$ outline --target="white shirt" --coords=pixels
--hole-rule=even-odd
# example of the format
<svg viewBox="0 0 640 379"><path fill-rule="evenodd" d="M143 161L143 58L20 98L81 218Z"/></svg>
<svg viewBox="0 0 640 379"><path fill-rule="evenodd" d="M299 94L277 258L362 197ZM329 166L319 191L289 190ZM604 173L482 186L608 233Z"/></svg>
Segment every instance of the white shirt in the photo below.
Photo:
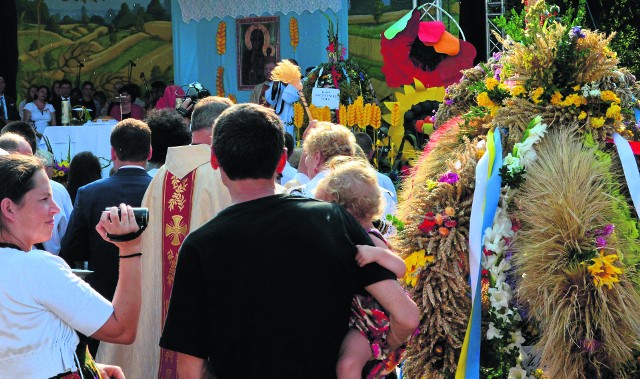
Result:
<svg viewBox="0 0 640 379"><path fill-rule="evenodd" d="M79 339L75 330L89 336L95 333L109 318L113 312L113 306L86 283L73 274L67 264L60 258L40 250L33 250L27 253L13 248L0 248L0 379L35 379L48 378L67 371L76 370L75 352Z"/></svg>
<svg viewBox="0 0 640 379"><path fill-rule="evenodd" d="M53 196L53 200L60 209L60 212L54 216L54 226L51 239L42 243L44 247L48 252L58 255L61 245L61 241L64 236L73 209L73 205L71 201L70 196L64 186L56 181L50 180Z"/></svg>
<svg viewBox="0 0 640 379"><path fill-rule="evenodd" d="M280 181L281 184L285 184L294 178L294 177L297 173L297 171L294 167L290 165L288 161L287 161L284 168L282 173L282 177Z"/></svg>

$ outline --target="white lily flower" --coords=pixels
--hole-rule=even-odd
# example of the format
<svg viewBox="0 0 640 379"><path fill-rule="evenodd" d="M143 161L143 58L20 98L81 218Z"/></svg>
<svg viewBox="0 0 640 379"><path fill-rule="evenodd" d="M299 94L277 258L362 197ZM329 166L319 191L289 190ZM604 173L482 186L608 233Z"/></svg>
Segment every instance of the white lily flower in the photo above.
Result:
<svg viewBox="0 0 640 379"><path fill-rule="evenodd" d="M494 289L496 288L489 288L490 300L491 304L497 311L503 308L507 308L509 304L509 295L505 291Z"/></svg>
<svg viewBox="0 0 640 379"><path fill-rule="evenodd" d="M522 369L520 365L518 365L515 367L510 368L508 375L508 379L527 379L527 371L523 369Z"/></svg>
<svg viewBox="0 0 640 379"><path fill-rule="evenodd" d="M490 340L496 338L502 338L502 335L499 329L497 329L493 323L494 322L490 322L489 325L489 327L487 331L487 339Z"/></svg>

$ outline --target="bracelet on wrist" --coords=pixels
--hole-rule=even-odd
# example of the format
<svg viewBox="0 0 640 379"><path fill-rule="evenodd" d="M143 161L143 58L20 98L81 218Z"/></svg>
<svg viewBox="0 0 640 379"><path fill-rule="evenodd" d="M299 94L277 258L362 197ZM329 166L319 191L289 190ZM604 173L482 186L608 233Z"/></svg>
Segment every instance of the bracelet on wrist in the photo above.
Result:
<svg viewBox="0 0 640 379"><path fill-rule="evenodd" d="M140 256L142 256L142 253L140 252L138 253L136 253L128 255L119 255L119 259L123 259L135 257Z"/></svg>

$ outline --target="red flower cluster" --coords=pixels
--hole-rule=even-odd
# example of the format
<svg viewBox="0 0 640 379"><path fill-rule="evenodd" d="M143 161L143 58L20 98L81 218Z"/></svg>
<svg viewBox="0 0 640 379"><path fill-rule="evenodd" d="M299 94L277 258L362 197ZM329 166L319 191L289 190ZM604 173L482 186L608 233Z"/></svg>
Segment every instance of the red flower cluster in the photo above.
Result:
<svg viewBox="0 0 640 379"><path fill-rule="evenodd" d="M453 217L456 211L451 207L447 207L444 211L438 214L434 214L434 212L428 212L425 216L424 220L418 227L419 230L427 234L432 232L437 228L438 233L442 236L445 237L449 235L451 229L457 226L457 221Z"/></svg>

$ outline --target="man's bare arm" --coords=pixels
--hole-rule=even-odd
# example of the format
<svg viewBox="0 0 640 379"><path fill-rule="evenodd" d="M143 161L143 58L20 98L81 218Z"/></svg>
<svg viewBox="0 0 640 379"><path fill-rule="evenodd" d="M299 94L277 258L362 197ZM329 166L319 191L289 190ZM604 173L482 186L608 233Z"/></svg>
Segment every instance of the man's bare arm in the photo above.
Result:
<svg viewBox="0 0 640 379"><path fill-rule="evenodd" d="M387 343L392 350L396 349L408 340L419 324L419 312L417 306L406 294L396 280L385 280L370 285L365 288L380 304L389 314L390 322L390 326L387 338Z"/></svg>
<svg viewBox="0 0 640 379"><path fill-rule="evenodd" d="M215 379L215 376L208 370L206 362L204 359L186 354L181 353L177 353L177 367L178 375L180 379Z"/></svg>

